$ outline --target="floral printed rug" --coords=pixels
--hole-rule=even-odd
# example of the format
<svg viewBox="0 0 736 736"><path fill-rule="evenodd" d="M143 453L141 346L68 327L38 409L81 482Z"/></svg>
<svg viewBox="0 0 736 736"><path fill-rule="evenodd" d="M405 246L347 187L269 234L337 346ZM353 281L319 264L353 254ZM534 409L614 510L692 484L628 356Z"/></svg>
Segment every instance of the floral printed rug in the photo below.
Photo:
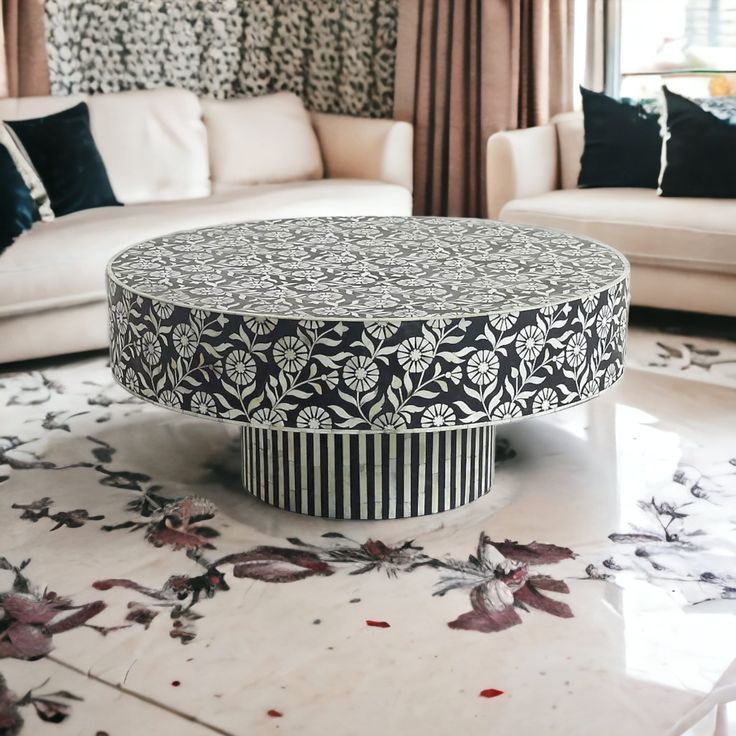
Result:
<svg viewBox="0 0 736 736"><path fill-rule="evenodd" d="M141 403L115 385L102 355L0 376L0 734L116 734L154 731L161 734L326 733L342 734L488 732L499 733L631 734L702 733L678 729L736 658L733 636L736 583L736 384L682 383L680 366L628 371L621 384L593 402L561 413L501 427L495 489L467 507L433 517L379 522L328 522L270 509L240 488L236 430ZM636 363L665 337L634 335Z"/></svg>
<svg viewBox="0 0 736 736"><path fill-rule="evenodd" d="M725 386L736 387L736 326L731 339L710 337L705 339L697 335L679 332L661 333L653 327L632 327L629 332L627 354L629 365L641 369L666 374L675 374L681 377Z"/></svg>

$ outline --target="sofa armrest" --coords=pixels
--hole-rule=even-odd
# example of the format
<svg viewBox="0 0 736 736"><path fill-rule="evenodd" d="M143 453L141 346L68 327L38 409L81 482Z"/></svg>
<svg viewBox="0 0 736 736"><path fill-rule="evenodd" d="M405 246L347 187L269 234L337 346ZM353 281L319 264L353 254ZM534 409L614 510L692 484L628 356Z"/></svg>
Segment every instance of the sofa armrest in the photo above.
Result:
<svg viewBox="0 0 736 736"><path fill-rule="evenodd" d="M493 219L498 217L503 206L511 200L539 195L557 189L559 185L559 171L557 133L553 124L497 133L489 137L487 144L486 174L488 217Z"/></svg>
<svg viewBox="0 0 736 736"><path fill-rule="evenodd" d="M312 113L312 119L321 147L326 177L376 180L399 185L411 191L413 184L413 128L410 123L384 119L365 118L325 113Z"/></svg>

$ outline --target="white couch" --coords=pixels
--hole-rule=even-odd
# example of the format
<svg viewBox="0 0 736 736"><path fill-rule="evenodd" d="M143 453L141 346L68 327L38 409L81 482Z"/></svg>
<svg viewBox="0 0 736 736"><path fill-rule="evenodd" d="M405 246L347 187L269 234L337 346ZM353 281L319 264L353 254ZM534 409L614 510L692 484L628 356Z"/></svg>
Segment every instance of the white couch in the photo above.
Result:
<svg viewBox="0 0 736 736"><path fill-rule="evenodd" d="M253 219L330 215L409 215L412 209L412 129L409 123L314 113L310 119L297 97L286 92L252 100L202 101L189 91L165 89L81 97L49 97L0 99L0 119L9 120L37 117L63 110L85 99L89 106L92 130L117 198L126 205L81 211L35 225L0 255L0 363L107 347L107 328L104 271L109 258L127 245L176 230Z"/></svg>
<svg viewBox="0 0 736 736"><path fill-rule="evenodd" d="M488 217L515 223L549 227L592 237L617 248L630 259L632 270L632 304L736 316L736 199L660 198L654 189L620 188L576 189L584 138L582 114L568 113L556 117L549 125L498 133L489 138L487 146Z"/></svg>

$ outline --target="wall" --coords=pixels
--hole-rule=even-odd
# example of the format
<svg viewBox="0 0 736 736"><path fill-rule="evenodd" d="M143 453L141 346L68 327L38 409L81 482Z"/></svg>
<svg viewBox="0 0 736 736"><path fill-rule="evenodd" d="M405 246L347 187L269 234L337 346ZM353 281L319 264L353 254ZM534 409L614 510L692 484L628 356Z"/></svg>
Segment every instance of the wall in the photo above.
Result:
<svg viewBox="0 0 736 736"><path fill-rule="evenodd" d="M387 118L392 115L397 16L397 0L46 0L47 41L52 94L95 93L156 87L164 85L188 88L201 95L220 98L259 95L275 90L290 90L300 95L310 109Z"/></svg>

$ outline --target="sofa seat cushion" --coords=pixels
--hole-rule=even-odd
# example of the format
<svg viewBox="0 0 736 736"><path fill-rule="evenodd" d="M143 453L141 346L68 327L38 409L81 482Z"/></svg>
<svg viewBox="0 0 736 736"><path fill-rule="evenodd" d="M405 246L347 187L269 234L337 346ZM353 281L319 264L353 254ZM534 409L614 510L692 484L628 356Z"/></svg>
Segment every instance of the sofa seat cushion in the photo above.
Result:
<svg viewBox="0 0 736 736"><path fill-rule="evenodd" d="M253 219L339 215L411 215L411 193L400 186L373 181L328 179L307 182L242 188L201 199L94 209L69 214L49 223L36 223L31 230L20 236L0 257L0 318L58 307L71 306L105 299L105 266L112 256L128 245L174 231Z"/></svg>
<svg viewBox="0 0 736 736"><path fill-rule="evenodd" d="M500 219L510 222L548 227L590 237L610 245L624 253L631 262L677 268L736 273L736 199L670 198L659 197L655 190L632 188L602 188L561 190L509 202L501 210Z"/></svg>

